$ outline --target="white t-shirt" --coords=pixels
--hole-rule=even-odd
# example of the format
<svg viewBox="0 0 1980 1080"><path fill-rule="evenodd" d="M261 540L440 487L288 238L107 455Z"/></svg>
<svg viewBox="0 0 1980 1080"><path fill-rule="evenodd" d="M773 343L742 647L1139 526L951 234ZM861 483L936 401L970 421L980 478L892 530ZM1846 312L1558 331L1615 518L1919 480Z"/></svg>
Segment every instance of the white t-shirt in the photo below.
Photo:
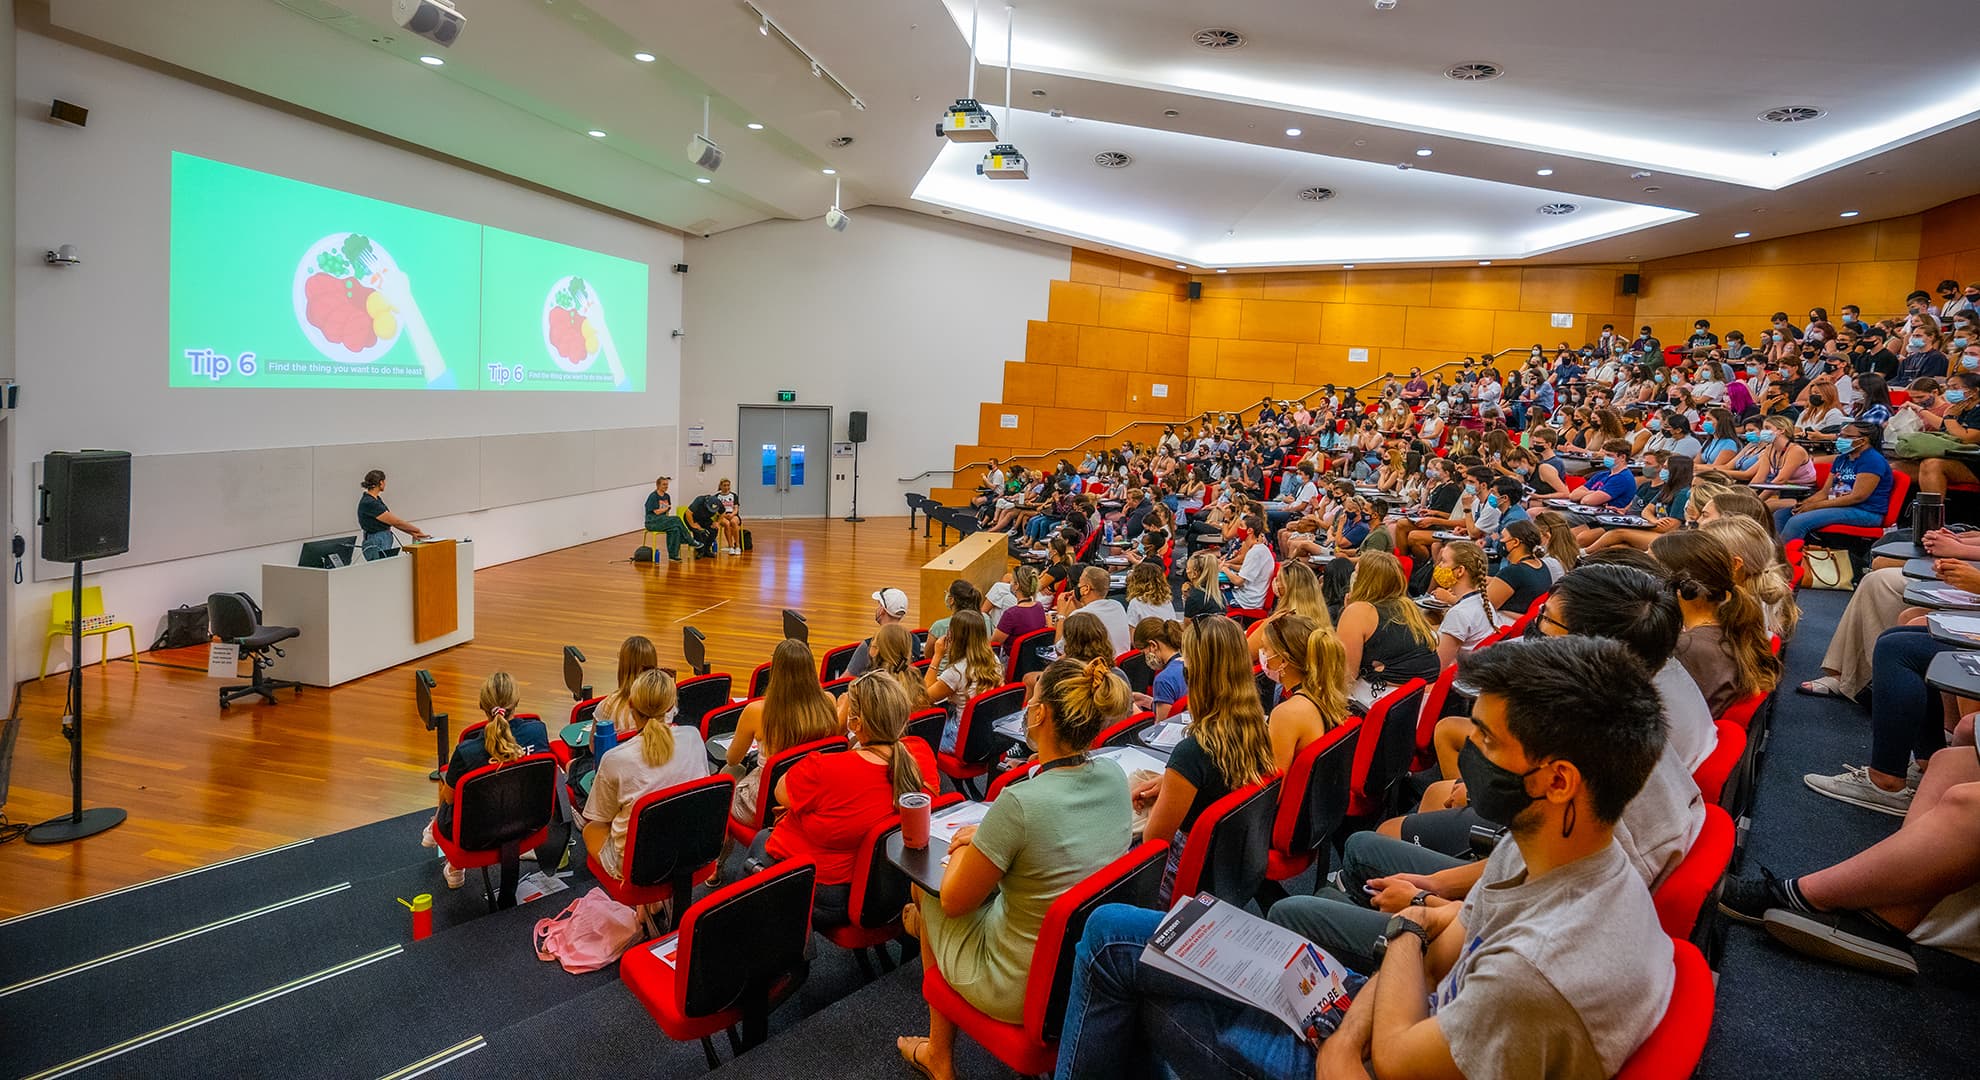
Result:
<svg viewBox="0 0 1980 1080"><path fill-rule="evenodd" d="M1553 582L1558 582L1566 571L1558 558L1550 555L1541 557L1543 564L1547 569Z"/></svg>
<svg viewBox="0 0 1980 1080"><path fill-rule="evenodd" d="M1716 748L1718 734L1709 706L1693 678L1674 656L1654 675L1653 682L1661 698L1668 727L1667 737L1688 771L1695 771Z"/></svg>
<svg viewBox="0 0 1980 1080"><path fill-rule="evenodd" d="M1696 398L1714 402L1722 402L1726 399L1727 389L1727 384L1716 379L1706 379L1693 384L1692 390Z"/></svg>
<svg viewBox="0 0 1980 1080"><path fill-rule="evenodd" d="M1475 591L1462 597L1446 612L1439 626L1439 633L1453 637L1459 643L1461 652L1470 652L1482 641L1499 629L1486 613L1485 600L1482 591Z"/></svg>
<svg viewBox="0 0 1980 1080"><path fill-rule="evenodd" d="M1120 602L1109 597L1102 597L1077 609L1075 613L1090 613L1099 618L1107 630L1115 655L1129 651L1132 646L1132 627L1126 610Z"/></svg>
<svg viewBox="0 0 1980 1080"><path fill-rule="evenodd" d="M1242 579L1243 584L1234 586L1232 592L1232 604L1238 608L1255 609L1262 606L1275 563L1271 552L1265 543L1253 544L1244 557L1237 576Z"/></svg>
<svg viewBox="0 0 1980 1080"><path fill-rule="evenodd" d="M668 761L658 766L648 766L640 740L635 736L623 745L616 745L600 759L583 815L588 822L611 822L609 841L597 854L603 867L615 877L621 876L620 866L634 805L647 794L707 776L710 764L697 728L673 725L674 750Z"/></svg>
<svg viewBox="0 0 1980 1080"><path fill-rule="evenodd" d="M1138 599L1130 599L1126 606L1127 617L1130 627L1137 625L1144 619L1152 617L1169 621L1182 622L1181 616L1172 604L1159 605Z"/></svg>

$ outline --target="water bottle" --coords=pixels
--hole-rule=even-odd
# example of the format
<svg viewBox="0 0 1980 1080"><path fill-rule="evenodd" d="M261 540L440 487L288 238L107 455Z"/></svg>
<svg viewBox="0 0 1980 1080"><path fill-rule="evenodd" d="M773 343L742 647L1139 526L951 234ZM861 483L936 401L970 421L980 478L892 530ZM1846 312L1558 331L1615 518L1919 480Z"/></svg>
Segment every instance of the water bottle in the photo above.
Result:
<svg viewBox="0 0 1980 1080"><path fill-rule="evenodd" d="M1944 502L1942 493L1919 492L1914 503L1911 525L1912 529L1911 538L1913 543L1922 545L1923 539L1927 533L1944 527Z"/></svg>
<svg viewBox="0 0 1980 1080"><path fill-rule="evenodd" d="M432 931L432 894L418 894L409 902L401 898L395 898L411 912L412 926L412 934L415 941L423 940L430 936Z"/></svg>

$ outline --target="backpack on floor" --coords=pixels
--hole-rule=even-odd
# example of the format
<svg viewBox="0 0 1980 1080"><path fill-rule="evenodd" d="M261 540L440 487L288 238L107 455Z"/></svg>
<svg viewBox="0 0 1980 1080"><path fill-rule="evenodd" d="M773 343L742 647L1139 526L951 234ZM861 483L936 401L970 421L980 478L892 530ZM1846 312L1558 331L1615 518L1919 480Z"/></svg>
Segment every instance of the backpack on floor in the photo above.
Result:
<svg viewBox="0 0 1980 1080"><path fill-rule="evenodd" d="M747 529L743 529L741 535L741 548L745 551L750 551L753 547L751 532Z"/></svg>
<svg viewBox="0 0 1980 1080"><path fill-rule="evenodd" d="M582 974L600 969L616 961L625 950L639 940L641 931L637 914L633 908L617 903L599 887L594 887L554 917L537 921L532 935L535 951L541 961L557 960L570 974Z"/></svg>
<svg viewBox="0 0 1980 1080"><path fill-rule="evenodd" d="M642 544L636 549L631 558L633 562L644 563L652 563L657 561L657 554L654 548Z"/></svg>

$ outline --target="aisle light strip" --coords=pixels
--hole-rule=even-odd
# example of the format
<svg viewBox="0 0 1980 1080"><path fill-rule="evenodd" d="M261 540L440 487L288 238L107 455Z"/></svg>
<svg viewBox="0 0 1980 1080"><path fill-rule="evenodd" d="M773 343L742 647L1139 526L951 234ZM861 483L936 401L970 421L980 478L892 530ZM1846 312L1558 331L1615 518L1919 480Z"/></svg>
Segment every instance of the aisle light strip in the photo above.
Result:
<svg viewBox="0 0 1980 1080"><path fill-rule="evenodd" d="M411 1080L487 1047L485 1036L478 1034L460 1043L414 1062L394 1072L386 1074L379 1080Z"/></svg>

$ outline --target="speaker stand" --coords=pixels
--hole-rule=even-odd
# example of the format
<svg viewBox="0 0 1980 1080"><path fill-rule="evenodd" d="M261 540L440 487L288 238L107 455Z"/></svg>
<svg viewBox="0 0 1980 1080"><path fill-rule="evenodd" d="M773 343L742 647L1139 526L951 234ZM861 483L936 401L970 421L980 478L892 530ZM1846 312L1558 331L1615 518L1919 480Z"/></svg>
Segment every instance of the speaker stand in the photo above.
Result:
<svg viewBox="0 0 1980 1080"><path fill-rule="evenodd" d="M851 513L842 520L852 523L862 523L865 519L858 515L857 508L858 483L859 471L858 465L860 442L853 442L853 460L852 479L853 483Z"/></svg>
<svg viewBox="0 0 1980 1080"><path fill-rule="evenodd" d="M82 796L82 744L83 688L81 656L83 637L82 597L84 562L73 563L71 627L72 656L63 733L70 742L70 773L72 784L72 809L70 815L32 826L25 835L27 842L34 844L66 843L103 832L122 823L128 815L120 808L84 808Z"/></svg>

